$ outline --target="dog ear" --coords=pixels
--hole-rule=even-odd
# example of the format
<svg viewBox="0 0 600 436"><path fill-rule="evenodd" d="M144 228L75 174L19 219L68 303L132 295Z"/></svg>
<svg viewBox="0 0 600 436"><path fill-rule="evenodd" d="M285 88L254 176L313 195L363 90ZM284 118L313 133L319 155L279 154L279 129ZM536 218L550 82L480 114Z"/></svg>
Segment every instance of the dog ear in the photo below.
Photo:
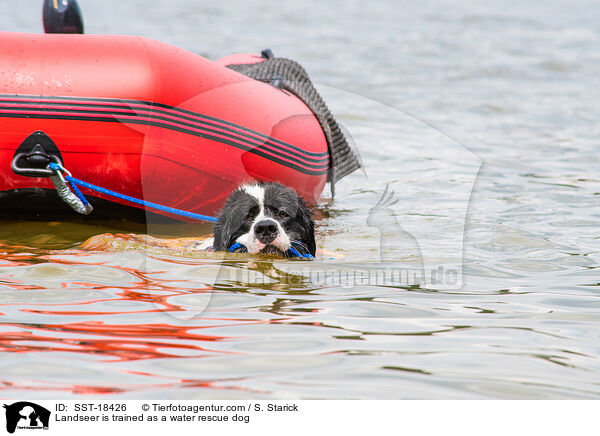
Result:
<svg viewBox="0 0 600 436"><path fill-rule="evenodd" d="M223 241L224 235L224 227L221 222L220 218L219 221L215 224L213 232L214 239L213 248L216 251L223 251L224 249L224 245Z"/></svg>
<svg viewBox="0 0 600 436"><path fill-rule="evenodd" d="M299 203L299 210L298 210L302 223L302 227L305 233L304 237L302 238L302 242L306 244L308 250L312 256L315 256L316 250L316 242L314 228L315 226L311 211L301 197L298 197Z"/></svg>
<svg viewBox="0 0 600 436"><path fill-rule="evenodd" d="M228 214L224 213L225 209L219 214L218 221L214 227L214 242L213 247L215 251L227 251L229 248L228 244L232 236L232 228L231 223L229 223Z"/></svg>
<svg viewBox="0 0 600 436"><path fill-rule="evenodd" d="M229 249L230 241L233 235L234 229L233 223L231 221L234 215L230 211L233 207L233 203L230 196L223 208L218 215L218 220L214 227L213 233L214 239L213 247L215 251L228 251Z"/></svg>
<svg viewBox="0 0 600 436"><path fill-rule="evenodd" d="M310 254L314 257L316 253L316 243L314 231L314 220L309 215L309 223L307 226L307 230L308 234L307 239L307 244Z"/></svg>

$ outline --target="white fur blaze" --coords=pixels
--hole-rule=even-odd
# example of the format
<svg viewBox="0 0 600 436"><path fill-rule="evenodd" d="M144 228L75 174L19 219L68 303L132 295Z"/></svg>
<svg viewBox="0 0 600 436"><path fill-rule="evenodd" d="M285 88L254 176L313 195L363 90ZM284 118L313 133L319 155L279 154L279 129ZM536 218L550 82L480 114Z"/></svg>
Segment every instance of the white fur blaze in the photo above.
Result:
<svg viewBox="0 0 600 436"><path fill-rule="evenodd" d="M264 211L264 203L265 191L264 187L263 187L256 184L252 185L243 185L239 188L258 201L261 213Z"/></svg>

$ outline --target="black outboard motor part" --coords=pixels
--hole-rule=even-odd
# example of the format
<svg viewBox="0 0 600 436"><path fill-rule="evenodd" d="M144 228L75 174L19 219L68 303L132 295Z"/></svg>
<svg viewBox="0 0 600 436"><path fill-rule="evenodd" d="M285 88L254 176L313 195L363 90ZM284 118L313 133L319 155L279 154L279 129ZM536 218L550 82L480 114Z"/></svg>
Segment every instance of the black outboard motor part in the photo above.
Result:
<svg viewBox="0 0 600 436"><path fill-rule="evenodd" d="M45 33L68 33L83 34L84 32L82 15L80 9L76 0L44 0L43 7L43 23Z"/></svg>

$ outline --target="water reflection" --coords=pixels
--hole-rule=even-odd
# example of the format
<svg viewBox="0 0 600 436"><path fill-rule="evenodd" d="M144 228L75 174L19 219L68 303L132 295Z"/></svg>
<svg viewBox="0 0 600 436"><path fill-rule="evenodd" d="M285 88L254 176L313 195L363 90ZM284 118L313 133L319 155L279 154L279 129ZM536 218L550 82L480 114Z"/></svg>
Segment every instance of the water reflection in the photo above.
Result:
<svg viewBox="0 0 600 436"><path fill-rule="evenodd" d="M585 330L586 317L555 319L553 302L546 302L538 294L508 290L492 292L444 292L416 287L338 286L314 285L306 275L293 273L301 265L319 268L319 263L235 256L219 259L212 257L159 255L140 252L93 252L74 249L43 250L4 243L0 279L0 351L21 362L22 373L6 367L2 389L8 393L40 386L39 392L66 392L90 395L118 394L136 397L167 392L213 397L287 397L293 391L300 395L348 398L396 397L385 389L373 379L360 390L341 384L340 371L348 377L364 377L366 370L392 382L399 373L411 396L427 395L433 385L446 384L453 387L435 390L437 397L512 396L519 390L511 379L524 371L539 385L520 392L527 397L563 397L567 388L557 381L565 371L584 374L592 368L593 356L580 351L576 344L595 339ZM595 389L580 383L568 388L570 396L588 397ZM503 360L508 370L492 375L486 372L491 358ZM41 355L45 366L42 384L32 381ZM539 323L543 319L562 330L553 332ZM465 386L459 380L467 375L477 383ZM77 382L65 383L65 371L73 374ZM504 394L496 388L502 382L509 389ZM482 359L487 363L473 367L473 359ZM88 373L100 364L101 372Z"/></svg>
<svg viewBox="0 0 600 436"><path fill-rule="evenodd" d="M246 257L178 256L174 253L86 252L76 247L88 237L103 233L147 233L147 228L124 222L71 223L10 221L0 223L0 386L5 397L99 396L105 398L471 398L600 398L599 300L598 177L599 62L589 62L599 43L595 6L574 8L561 2L506 5L493 0L475 12L470 2L453 2L453 7L427 2L365 8L358 2L343 8L333 3L297 4L291 21L289 8L246 8L243 15L234 1L209 6L188 0L177 0L152 9L137 1L118 2L119 14L102 2L88 2L91 33L120 33L123 29L218 58L232 52L256 52L274 42L265 37L266 27L277 37L276 54L300 60L321 90L344 89L326 101L360 149L369 179L353 174L338 184L335 202L319 211L319 240L339 257L300 267L298 262ZM402 200L393 208L403 229L418 239L423 257L445 258L448 236L460 236L465 223L454 220L466 171L438 132L445 132L485 160L470 200L464 240L464 282L461 290L364 283L318 282L309 273L329 262L342 271L372 268L380 261L381 231L368 226L368 215L387 183ZM0 16L4 30L40 32L39 16L24 2L10 2L9 12ZM207 227L169 229L153 226L151 234L189 236L210 233ZM397 251L385 261L404 263L411 254ZM374 100L390 109L382 114Z"/></svg>

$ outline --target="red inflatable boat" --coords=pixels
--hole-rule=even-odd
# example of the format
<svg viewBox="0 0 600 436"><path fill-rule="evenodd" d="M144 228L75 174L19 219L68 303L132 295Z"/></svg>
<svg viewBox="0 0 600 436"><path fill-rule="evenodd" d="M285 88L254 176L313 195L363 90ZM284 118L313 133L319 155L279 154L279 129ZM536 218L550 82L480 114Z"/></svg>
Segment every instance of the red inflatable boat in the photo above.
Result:
<svg viewBox="0 0 600 436"><path fill-rule="evenodd" d="M74 213L58 199L54 186L44 172L49 161L58 159L77 178L119 193L191 212L214 215L237 184L250 178L277 181L294 188L310 203L317 201L327 181L334 183L359 166L342 133L301 67L293 61L272 57L268 50L259 55L233 55L214 62L184 50L142 37L63 34L0 33L0 195L0 211L4 217L27 214L49 219ZM94 215L121 217L128 212L146 213L143 207L83 188L83 193L95 207ZM149 210L176 219L184 219L167 213ZM117 202L121 207L109 207Z"/></svg>

